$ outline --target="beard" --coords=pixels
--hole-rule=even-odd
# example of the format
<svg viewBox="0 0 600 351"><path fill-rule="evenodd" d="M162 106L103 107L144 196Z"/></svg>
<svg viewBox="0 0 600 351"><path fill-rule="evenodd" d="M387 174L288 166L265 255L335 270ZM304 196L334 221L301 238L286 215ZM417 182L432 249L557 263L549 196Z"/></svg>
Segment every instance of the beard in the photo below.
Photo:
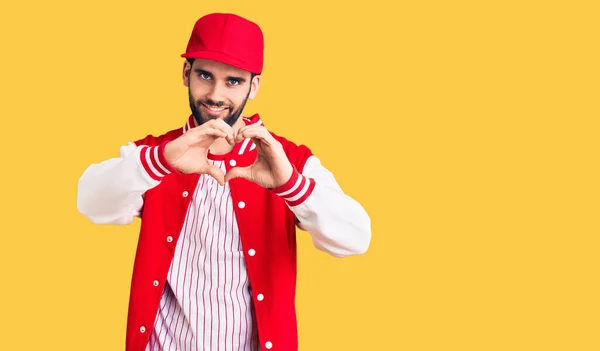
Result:
<svg viewBox="0 0 600 351"><path fill-rule="evenodd" d="M191 94L191 91L188 87L189 102L190 108L193 115L198 125L201 125L211 120L219 118L214 116L207 115L203 113L200 108L200 105L203 104L210 107L228 107L229 114L223 118L222 118L228 125L233 126L237 121L241 115L248 100L248 97L250 93L250 88L243 103L236 109L233 108L233 106L227 106L222 102L217 103L209 99L205 100L201 100L195 101L194 100Z"/></svg>

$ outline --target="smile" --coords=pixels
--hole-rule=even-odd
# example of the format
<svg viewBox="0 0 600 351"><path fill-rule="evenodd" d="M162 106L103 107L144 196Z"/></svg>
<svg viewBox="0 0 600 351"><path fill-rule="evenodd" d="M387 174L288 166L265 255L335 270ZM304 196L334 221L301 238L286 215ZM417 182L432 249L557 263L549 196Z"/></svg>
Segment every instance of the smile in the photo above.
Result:
<svg viewBox="0 0 600 351"><path fill-rule="evenodd" d="M218 113L223 111L227 108L225 107L220 107L208 106L204 104L201 104L203 108L204 107L207 110L214 113Z"/></svg>

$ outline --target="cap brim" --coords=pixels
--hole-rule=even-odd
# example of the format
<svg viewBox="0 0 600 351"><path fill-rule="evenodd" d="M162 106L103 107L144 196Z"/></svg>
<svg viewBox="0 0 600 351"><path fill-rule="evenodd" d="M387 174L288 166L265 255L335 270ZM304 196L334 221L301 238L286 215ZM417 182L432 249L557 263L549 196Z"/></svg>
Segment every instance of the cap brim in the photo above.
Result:
<svg viewBox="0 0 600 351"><path fill-rule="evenodd" d="M211 51L195 51L182 54L181 57L186 58L204 59L211 60L219 62L256 74L260 74L261 72L245 64L240 60L233 56L224 53Z"/></svg>

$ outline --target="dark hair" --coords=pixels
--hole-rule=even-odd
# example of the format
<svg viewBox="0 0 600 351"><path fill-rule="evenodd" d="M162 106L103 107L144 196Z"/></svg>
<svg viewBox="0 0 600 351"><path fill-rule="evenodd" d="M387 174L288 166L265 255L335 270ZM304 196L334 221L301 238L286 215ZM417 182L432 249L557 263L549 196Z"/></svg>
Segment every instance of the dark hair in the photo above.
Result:
<svg viewBox="0 0 600 351"><path fill-rule="evenodd" d="M187 62L191 65L189 66L193 66L194 60L196 59L192 58L186 58ZM258 74L251 72L251 76L250 81L252 81L252 79Z"/></svg>

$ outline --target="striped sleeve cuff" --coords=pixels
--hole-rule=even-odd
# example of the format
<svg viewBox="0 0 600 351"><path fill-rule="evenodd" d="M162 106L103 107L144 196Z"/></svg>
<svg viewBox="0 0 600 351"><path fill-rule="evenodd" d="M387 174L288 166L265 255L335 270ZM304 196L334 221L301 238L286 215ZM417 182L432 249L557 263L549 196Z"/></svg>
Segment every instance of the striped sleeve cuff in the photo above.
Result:
<svg viewBox="0 0 600 351"><path fill-rule="evenodd" d="M293 172L291 178L284 184L271 190L277 195L283 198L289 206L296 206L302 204L313 192L315 185L315 180L311 178L308 178L299 173L295 167L293 167Z"/></svg>
<svg viewBox="0 0 600 351"><path fill-rule="evenodd" d="M165 143L162 143L156 146L147 146L145 145L140 148L140 158L143 168L152 179L159 181L165 176L169 174L179 174L181 173L169 165L164 156L164 147Z"/></svg>

